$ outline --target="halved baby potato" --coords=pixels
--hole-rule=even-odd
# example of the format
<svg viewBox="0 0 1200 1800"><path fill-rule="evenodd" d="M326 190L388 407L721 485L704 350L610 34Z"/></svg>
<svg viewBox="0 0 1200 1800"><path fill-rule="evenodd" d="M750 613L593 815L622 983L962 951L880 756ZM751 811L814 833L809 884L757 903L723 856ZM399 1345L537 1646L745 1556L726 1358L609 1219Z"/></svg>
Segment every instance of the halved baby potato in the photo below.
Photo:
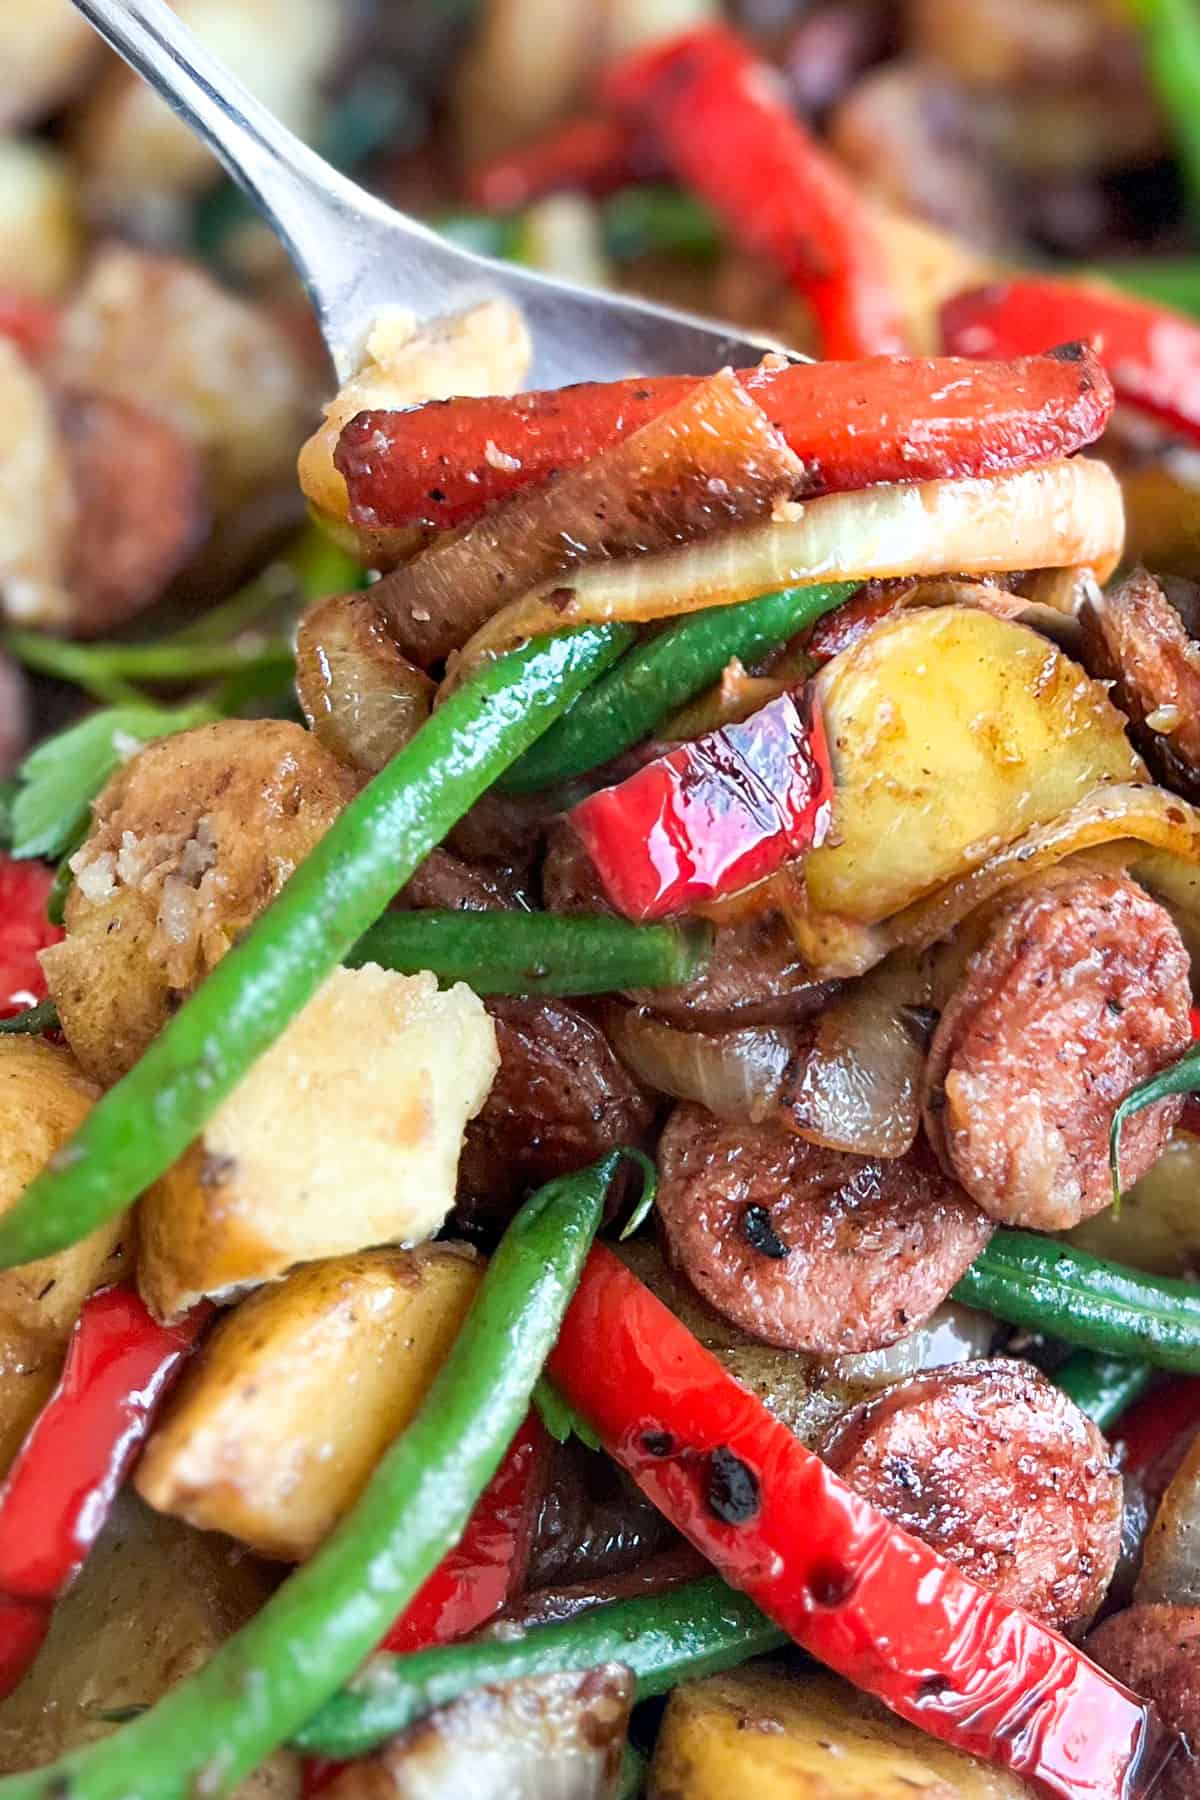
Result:
<svg viewBox="0 0 1200 1800"><path fill-rule="evenodd" d="M648 1789L650 1800L730 1800L730 1796L753 1794L767 1800L1028 1800L1029 1790L1020 1780L936 1741L886 1712L877 1702L832 1677L788 1673L759 1664L682 1685L673 1691L658 1739Z"/></svg>
<svg viewBox="0 0 1200 1800"><path fill-rule="evenodd" d="M59 1377L68 1338L84 1300L95 1287L120 1279L130 1266L124 1243L128 1215L120 1215L78 1242L46 1258L0 1272L0 1473L8 1466ZM84 1120L98 1094L69 1053L32 1037L0 1037L0 1214L12 1207L36 1174Z"/></svg>
<svg viewBox="0 0 1200 1800"><path fill-rule="evenodd" d="M18 292L52 300L61 295L74 275L82 246L82 235L71 170L62 155L52 146L32 137L0 137L0 266L5 284Z"/></svg>
<svg viewBox="0 0 1200 1800"><path fill-rule="evenodd" d="M309 1556L357 1498L379 1457L415 1412L447 1352L477 1291L483 1265L467 1247L440 1243L414 1250L381 1249L313 1264L249 1298L218 1326L151 1438L134 1479L143 1499L203 1530L221 1530L269 1556L295 1562Z"/></svg>
<svg viewBox="0 0 1200 1800"><path fill-rule="evenodd" d="M387 1243L420 1242L439 1228L453 1203L463 1131L486 1097L498 1066L495 1029L479 998L462 983L443 993L430 972L410 977L371 966L337 970L211 1117L201 1137L149 1191L140 1207L140 1284L148 1303L161 1318L175 1318L202 1296L216 1297L280 1277L295 1265Z"/></svg>

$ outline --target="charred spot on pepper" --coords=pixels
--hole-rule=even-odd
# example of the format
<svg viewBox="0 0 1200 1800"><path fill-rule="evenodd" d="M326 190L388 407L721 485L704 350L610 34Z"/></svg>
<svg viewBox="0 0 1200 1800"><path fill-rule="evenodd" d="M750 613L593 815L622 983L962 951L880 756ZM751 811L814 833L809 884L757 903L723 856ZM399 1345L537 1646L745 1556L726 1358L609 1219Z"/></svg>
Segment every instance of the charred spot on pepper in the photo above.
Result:
<svg viewBox="0 0 1200 1800"><path fill-rule="evenodd" d="M1044 352L1047 356L1056 361L1067 363L1077 363L1085 360L1088 353L1088 347L1082 340L1074 340L1054 347Z"/></svg>
<svg viewBox="0 0 1200 1800"><path fill-rule="evenodd" d="M832 1609L844 1605L853 1594L858 1584L858 1576L856 1572L835 1561L816 1565L808 1576L807 1587L813 1604L819 1607Z"/></svg>
<svg viewBox="0 0 1200 1800"><path fill-rule="evenodd" d="M750 1205L744 1209L740 1220L742 1234L749 1247L757 1253L775 1260L785 1259L790 1251L774 1231L769 1210L761 1205Z"/></svg>
<svg viewBox="0 0 1200 1800"><path fill-rule="evenodd" d="M642 1434L641 1447L646 1454L658 1458L670 1457L675 1451L675 1439L671 1433L664 1431L649 1431Z"/></svg>
<svg viewBox="0 0 1200 1800"><path fill-rule="evenodd" d="M913 1697L917 1706L938 1704L954 1691L953 1684L947 1675L939 1673L933 1673L922 1679Z"/></svg>
<svg viewBox="0 0 1200 1800"><path fill-rule="evenodd" d="M718 1446L709 1453L705 1495L706 1504L714 1516L731 1525L743 1525L758 1515L762 1503L759 1478L741 1458L726 1446Z"/></svg>

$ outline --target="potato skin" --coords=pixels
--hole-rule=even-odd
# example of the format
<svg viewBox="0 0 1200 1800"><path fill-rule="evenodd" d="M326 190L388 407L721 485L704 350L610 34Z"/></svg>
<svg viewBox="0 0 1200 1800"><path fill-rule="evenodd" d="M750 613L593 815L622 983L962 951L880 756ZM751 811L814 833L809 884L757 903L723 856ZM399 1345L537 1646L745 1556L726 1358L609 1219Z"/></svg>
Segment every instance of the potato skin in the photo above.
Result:
<svg viewBox="0 0 1200 1800"><path fill-rule="evenodd" d="M151 1511L126 1489L77 1580L54 1609L47 1641L23 1682L0 1705L0 1774L28 1770L108 1735L117 1727L102 1714L131 1705L152 1705L252 1617L266 1601L275 1585L273 1574L223 1537L196 1531ZM233 1791L238 1800L292 1800L299 1794L299 1757L281 1750Z"/></svg>
<svg viewBox="0 0 1200 1800"><path fill-rule="evenodd" d="M442 1243L413 1250L381 1249L309 1265L243 1302L218 1326L151 1438L134 1481L144 1500L204 1530L221 1529L270 1557L296 1562L310 1555L353 1503L385 1448L413 1415L444 1358L478 1289L483 1264L465 1247Z"/></svg>
<svg viewBox="0 0 1200 1800"><path fill-rule="evenodd" d="M754 1794L777 1800L910 1800L918 1793L922 1800L1027 1800L1029 1789L1019 1780L941 1743L894 1717L868 1697L832 1677L795 1674L762 1663L681 1685L673 1691L656 1747L648 1789L649 1800L729 1800L733 1795Z"/></svg>
<svg viewBox="0 0 1200 1800"><path fill-rule="evenodd" d="M148 744L118 770L96 800L93 829L72 864L77 876L65 909L66 939L46 953L43 967L68 1040L88 1075L106 1086L128 1071L177 1005L265 907L356 791L357 779L297 724L271 720L227 720Z"/></svg>
<svg viewBox="0 0 1200 1800"><path fill-rule="evenodd" d="M409 977L370 966L336 971L215 1112L202 1136L145 1196L140 1211L142 1293L157 1315L175 1318L203 1295L228 1297L229 1290L278 1278L296 1265L381 1244L422 1242L443 1223L453 1201L464 1126L486 1097L498 1063L495 1030L478 997L461 984L443 994L431 973Z"/></svg>
<svg viewBox="0 0 1200 1800"><path fill-rule="evenodd" d="M6 1469L59 1377L68 1337L84 1300L95 1287L121 1279L131 1263L126 1248L129 1216L122 1214L76 1244L48 1257L0 1273L0 1472ZM98 1093L69 1054L36 1038L0 1037L0 1214L12 1207L26 1186L85 1118Z"/></svg>

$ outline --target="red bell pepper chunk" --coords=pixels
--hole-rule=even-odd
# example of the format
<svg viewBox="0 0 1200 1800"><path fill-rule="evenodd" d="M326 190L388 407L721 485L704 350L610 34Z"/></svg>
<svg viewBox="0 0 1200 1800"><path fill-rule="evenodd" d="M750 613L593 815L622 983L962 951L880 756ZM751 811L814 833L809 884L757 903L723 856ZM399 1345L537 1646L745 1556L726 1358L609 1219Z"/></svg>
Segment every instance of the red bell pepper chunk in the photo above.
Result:
<svg viewBox="0 0 1200 1800"><path fill-rule="evenodd" d="M62 929L50 923L45 913L54 873L43 864L0 856L0 1017L11 1017L46 998L47 990L37 952L59 941L64 936Z"/></svg>
<svg viewBox="0 0 1200 1800"><path fill-rule="evenodd" d="M652 1501L722 1573L817 1658L887 1704L896 1714L957 1748L1006 1767L1053 1800L1130 1800L1149 1792L1176 1744L1152 1711L1055 1633L975 1583L856 1494L764 1408L608 1248L592 1250L548 1367L554 1380Z"/></svg>
<svg viewBox="0 0 1200 1800"><path fill-rule="evenodd" d="M657 172L658 158L625 124L608 116L590 115L557 126L533 140L484 162L469 175L467 189L470 202L490 212L511 212L552 193L572 189L600 197Z"/></svg>
<svg viewBox="0 0 1200 1800"><path fill-rule="evenodd" d="M1200 325L1185 316L1151 303L1086 283L1025 276L964 293L947 302L940 313L943 336L949 351L971 357L1005 357L1042 350L1069 337L1091 341L1111 378L1118 399L1148 412L1195 439L1200 439Z"/></svg>
<svg viewBox="0 0 1200 1800"><path fill-rule="evenodd" d="M770 260L813 306L826 358L854 358L906 349L906 337L875 225L852 180L791 111L782 77L731 29L713 25L635 53L615 66L603 83L603 99L630 118L654 129L662 155L676 178L706 199L744 250Z"/></svg>
<svg viewBox="0 0 1200 1800"><path fill-rule="evenodd" d="M56 338L60 319L60 309L41 299L7 290L0 290L0 335L10 339L31 358L38 359L50 350Z"/></svg>
<svg viewBox="0 0 1200 1800"><path fill-rule="evenodd" d="M805 465L807 493L843 491L878 483L989 476L1072 453L1097 439L1112 413L1112 385L1090 350L1080 358L1059 355L973 365L960 360L880 358L852 364L765 364L737 376ZM406 409L363 412L344 427L334 459L349 488L352 519L370 524L456 526L474 519L488 506L594 457L683 400L696 381L689 376L578 385L514 397L460 398Z"/></svg>
<svg viewBox="0 0 1200 1800"><path fill-rule="evenodd" d="M117 1287L99 1291L86 1301L71 1336L60 1383L32 1427L0 1489L0 1694L9 1692L24 1673L44 1637L55 1601L76 1577L102 1527L125 1476L147 1434L156 1411L213 1309L201 1305L174 1326L159 1325L133 1289Z"/></svg>
<svg viewBox="0 0 1200 1800"><path fill-rule="evenodd" d="M1156 1466L1176 1444L1200 1428L1200 1378L1177 1376L1162 1380L1123 1413L1112 1435L1114 1443L1123 1449L1123 1468L1140 1479L1154 1472ZM1155 1484L1159 1490L1153 1497L1159 1499L1171 1471L1158 1470Z"/></svg>
<svg viewBox="0 0 1200 1800"><path fill-rule="evenodd" d="M807 690L780 695L743 722L729 724L656 759L619 784L596 792L569 812L569 819L588 850L614 908L633 920L650 920L743 889L775 872L786 860L824 841L830 822L833 782L823 722Z"/></svg>

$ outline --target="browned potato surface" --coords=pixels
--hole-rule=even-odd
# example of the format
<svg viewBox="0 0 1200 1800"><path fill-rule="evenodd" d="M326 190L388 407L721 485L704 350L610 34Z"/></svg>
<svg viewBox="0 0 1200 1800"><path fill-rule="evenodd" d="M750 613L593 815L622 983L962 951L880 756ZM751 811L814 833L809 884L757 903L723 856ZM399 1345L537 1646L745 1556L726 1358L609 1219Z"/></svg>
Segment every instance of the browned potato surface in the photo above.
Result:
<svg viewBox="0 0 1200 1800"><path fill-rule="evenodd" d="M0 1703L0 1774L30 1769L109 1734L116 1726L106 1713L150 1705L201 1664L227 1638L248 1621L270 1595L274 1577L239 1547L214 1534L202 1534L147 1509L131 1494L121 1497L80 1577L55 1610L47 1639L32 1669L11 1696ZM240 1800L292 1800L299 1791L299 1760L289 1752L279 1752L235 1790Z"/></svg>
<svg viewBox="0 0 1200 1800"><path fill-rule="evenodd" d="M416 1250L382 1249L314 1264L244 1301L218 1328L187 1375L141 1459L135 1482L144 1499L204 1530L220 1529L272 1557L298 1562L310 1554L355 1501L384 1449L413 1416L452 1342L478 1287L483 1265L464 1247L441 1243Z"/></svg>
<svg viewBox="0 0 1200 1800"><path fill-rule="evenodd" d="M680 1686L672 1694L656 1747L648 1791L650 1800L731 1800L732 1796L753 1795L768 1800L1026 1800L1032 1791L1016 1778L942 1744L886 1712L879 1704L833 1677L792 1674L758 1664Z"/></svg>
<svg viewBox="0 0 1200 1800"><path fill-rule="evenodd" d="M440 993L432 973L409 977L372 966L335 972L211 1117L202 1136L144 1198L140 1213L142 1293L158 1315L174 1318L202 1295L227 1296L230 1290L280 1277L294 1265L386 1243L422 1241L440 1227L453 1202L464 1126L482 1104L498 1065L495 1030L478 997L462 984Z"/></svg>
<svg viewBox="0 0 1200 1800"><path fill-rule="evenodd" d="M0 1473L8 1465L58 1379L69 1334L85 1298L96 1287L120 1279L131 1268L124 1242L128 1219L122 1214L78 1243L51 1256L0 1273ZM69 1054L32 1037L0 1037L0 1213L9 1209L41 1168L84 1119L98 1093Z"/></svg>
<svg viewBox="0 0 1200 1800"><path fill-rule="evenodd" d="M296 723L272 720L228 720L147 744L115 774L96 800L94 828L72 862L76 877L65 909L66 939L45 953L43 966L70 1045L89 1075L106 1085L128 1070L177 1005L278 892L291 872L321 837L356 790L357 780Z"/></svg>

